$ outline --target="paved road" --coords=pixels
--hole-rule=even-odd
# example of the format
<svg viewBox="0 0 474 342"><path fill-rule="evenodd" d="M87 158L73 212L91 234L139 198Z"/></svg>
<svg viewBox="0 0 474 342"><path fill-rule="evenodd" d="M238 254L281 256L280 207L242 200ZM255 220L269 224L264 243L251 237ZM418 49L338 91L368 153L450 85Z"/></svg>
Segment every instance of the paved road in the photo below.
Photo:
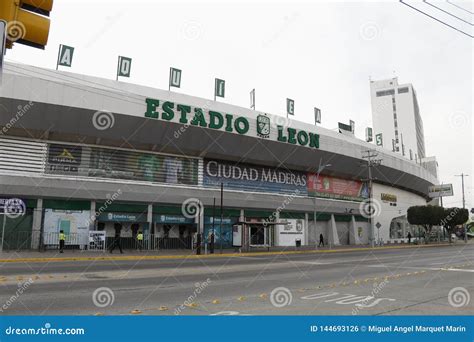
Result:
<svg viewBox="0 0 474 342"><path fill-rule="evenodd" d="M341 314L382 315L425 314L474 315L474 244L455 246L441 247L396 249L323 254L257 255L252 256L173 260L83 261L40 263L5 263L0 266L0 314L71 315L97 314L196 315L326 315Z"/></svg>

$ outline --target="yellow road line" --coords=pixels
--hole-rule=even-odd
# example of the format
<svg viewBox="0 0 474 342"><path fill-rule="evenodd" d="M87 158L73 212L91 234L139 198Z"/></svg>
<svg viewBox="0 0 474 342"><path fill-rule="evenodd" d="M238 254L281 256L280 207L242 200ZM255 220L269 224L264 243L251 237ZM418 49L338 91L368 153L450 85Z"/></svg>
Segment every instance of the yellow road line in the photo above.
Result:
<svg viewBox="0 0 474 342"><path fill-rule="evenodd" d="M318 254L335 253L339 253L363 251L385 250L394 249L421 248L430 248L450 246L449 244L441 244L437 245L418 245L396 246L377 247L373 248L369 247L351 248L342 249L324 250L287 251L261 252L249 252L239 253L219 254L197 255L192 254L186 255L150 255L114 256L82 257L61 257L55 258L49 257L27 258L5 259L0 259L0 263L31 262L53 262L76 261L114 261L121 260L125 261L138 260L156 260L179 259L184 259L188 258L193 259L232 257L253 256L266 255L264 256L274 255Z"/></svg>

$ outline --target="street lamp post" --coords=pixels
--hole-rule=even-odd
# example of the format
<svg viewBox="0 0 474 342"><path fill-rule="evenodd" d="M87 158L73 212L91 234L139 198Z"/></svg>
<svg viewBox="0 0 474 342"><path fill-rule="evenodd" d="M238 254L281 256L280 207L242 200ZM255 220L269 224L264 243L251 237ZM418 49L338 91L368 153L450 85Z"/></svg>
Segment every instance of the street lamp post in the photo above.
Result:
<svg viewBox="0 0 474 342"><path fill-rule="evenodd" d="M313 215L314 225L315 247L316 250L318 245L316 226L317 220L316 198L316 193L314 196L314 211ZM315 182L317 188L317 186L320 173L321 172L327 167L333 166L330 164L321 165L322 161L321 157L319 163L319 164L317 172Z"/></svg>

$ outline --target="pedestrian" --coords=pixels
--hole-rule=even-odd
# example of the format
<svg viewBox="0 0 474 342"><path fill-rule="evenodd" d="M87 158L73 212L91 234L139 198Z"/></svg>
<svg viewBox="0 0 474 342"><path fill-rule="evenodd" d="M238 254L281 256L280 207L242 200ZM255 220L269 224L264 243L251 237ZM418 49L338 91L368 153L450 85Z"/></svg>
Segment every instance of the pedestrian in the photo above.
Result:
<svg viewBox="0 0 474 342"><path fill-rule="evenodd" d="M114 238L113 243L110 249L110 253L112 253L116 246L117 247L118 247L120 251L121 254L124 254L123 253L121 245L121 238L120 236L121 228L120 226L116 226L115 229L115 234Z"/></svg>
<svg viewBox="0 0 474 342"><path fill-rule="evenodd" d="M322 232L319 237L319 243L318 247L320 247L322 245L324 248L324 238Z"/></svg>
<svg viewBox="0 0 474 342"><path fill-rule="evenodd" d="M411 232L408 232L407 239L408 237L408 243L411 244L411 240L412 236L411 237Z"/></svg>
<svg viewBox="0 0 474 342"><path fill-rule="evenodd" d="M141 251L142 251L143 246L142 242L143 244L143 234L140 230L137 235L137 246L140 252Z"/></svg>
<svg viewBox="0 0 474 342"><path fill-rule="evenodd" d="M63 251L65 243L65 235L63 230L60 230L59 237L59 243L60 253L63 253Z"/></svg>

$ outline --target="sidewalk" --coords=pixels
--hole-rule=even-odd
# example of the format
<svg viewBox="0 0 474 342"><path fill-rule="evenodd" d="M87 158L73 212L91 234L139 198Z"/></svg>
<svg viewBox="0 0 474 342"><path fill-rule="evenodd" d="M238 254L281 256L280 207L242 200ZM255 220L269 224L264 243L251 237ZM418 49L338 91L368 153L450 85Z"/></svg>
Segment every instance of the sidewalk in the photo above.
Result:
<svg viewBox="0 0 474 342"><path fill-rule="evenodd" d="M196 255L196 251L186 250L174 250L142 251L126 250L121 254L115 250L113 255L108 252L96 251L65 250L63 254L56 250L51 250L42 252L34 251L7 251L0 254L0 263L7 262L48 262L71 261L112 260L149 260L172 259L197 258L234 257L239 257L257 255L299 254L310 253L336 253L392 249L415 248L430 248L451 246L447 243L432 243L430 244L415 245L401 244L391 244L380 247L371 248L369 245L345 246L315 248L315 246L291 247L272 247L268 250L267 248L252 248L247 252L240 252L239 249L223 249L221 254L220 248L216 248L214 254L204 254L204 247L201 251L202 255ZM454 246L464 244L464 242L458 241Z"/></svg>

